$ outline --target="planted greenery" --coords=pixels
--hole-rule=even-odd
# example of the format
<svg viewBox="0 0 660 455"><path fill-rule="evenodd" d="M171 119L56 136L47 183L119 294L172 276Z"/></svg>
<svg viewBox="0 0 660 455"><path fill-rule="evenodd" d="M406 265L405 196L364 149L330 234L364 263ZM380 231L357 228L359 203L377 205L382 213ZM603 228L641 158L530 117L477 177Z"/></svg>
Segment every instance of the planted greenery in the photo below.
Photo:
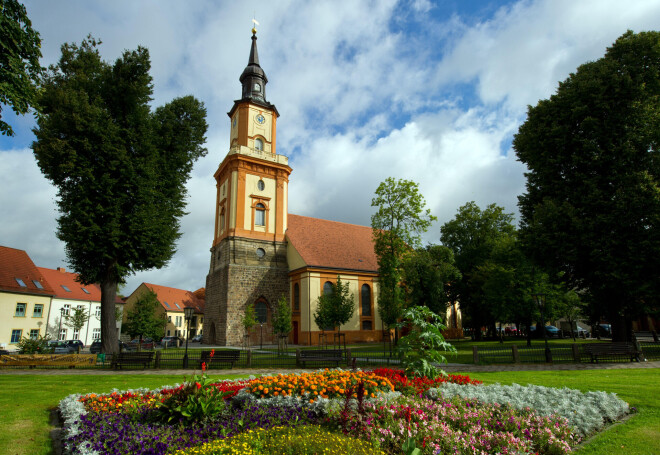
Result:
<svg viewBox="0 0 660 455"><path fill-rule="evenodd" d="M399 323L399 327L410 327L410 332L399 340L396 348L406 372L410 376L426 377L433 379L445 373L435 365L448 362L440 351L456 352L455 348L443 338L442 332L445 328L439 316L426 307L420 306L415 306L403 311L403 322Z"/></svg>
<svg viewBox="0 0 660 455"><path fill-rule="evenodd" d="M579 435L583 437L601 429L607 424L618 420L630 412L628 404L614 394L600 391L583 393L578 390L566 388L553 388L531 385L523 386L515 384L509 386L497 384L486 386L460 385L449 383L443 383L440 387L428 390L424 396L435 400L459 397L470 399L476 399L484 403L507 403L513 408L522 410L528 408L534 409L537 414L549 416L555 414L564 417Z"/></svg>

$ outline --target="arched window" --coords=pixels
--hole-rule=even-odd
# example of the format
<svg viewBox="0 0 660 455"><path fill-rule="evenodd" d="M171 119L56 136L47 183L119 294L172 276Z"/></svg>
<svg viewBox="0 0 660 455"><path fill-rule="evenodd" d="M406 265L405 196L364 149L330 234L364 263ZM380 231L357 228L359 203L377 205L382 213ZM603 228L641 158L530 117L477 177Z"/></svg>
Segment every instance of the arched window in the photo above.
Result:
<svg viewBox="0 0 660 455"><path fill-rule="evenodd" d="M264 144L262 139L258 138L256 138L254 142L255 149L261 151L263 151Z"/></svg>
<svg viewBox="0 0 660 455"><path fill-rule="evenodd" d="M300 288L298 283L297 283L295 284L294 285L294 311L299 311L300 309Z"/></svg>
<svg viewBox="0 0 660 455"><path fill-rule="evenodd" d="M324 283L323 290L323 294L326 295L332 295L333 293L333 283L329 281L327 281Z"/></svg>
<svg viewBox="0 0 660 455"><path fill-rule="evenodd" d="M361 288L361 298L362 316L371 316L371 290L369 285L363 284Z"/></svg>
<svg viewBox="0 0 660 455"><path fill-rule="evenodd" d="M266 303L265 302L260 300L261 301L256 302L255 305L255 311L257 322L260 323L265 324L267 321L267 316L268 312Z"/></svg>
<svg viewBox="0 0 660 455"><path fill-rule="evenodd" d="M256 203L255 218L255 225L258 226L265 226L265 208L264 204L260 203L258 203L257 205Z"/></svg>
<svg viewBox="0 0 660 455"><path fill-rule="evenodd" d="M219 224L220 231L224 231L225 227L225 210L223 207L221 210Z"/></svg>

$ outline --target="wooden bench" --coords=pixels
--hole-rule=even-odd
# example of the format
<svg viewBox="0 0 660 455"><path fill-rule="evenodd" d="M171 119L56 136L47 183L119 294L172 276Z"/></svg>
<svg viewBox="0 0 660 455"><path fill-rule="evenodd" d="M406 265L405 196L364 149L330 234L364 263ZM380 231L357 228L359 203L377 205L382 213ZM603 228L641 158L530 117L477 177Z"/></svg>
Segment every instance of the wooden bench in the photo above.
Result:
<svg viewBox="0 0 660 455"><path fill-rule="evenodd" d="M205 363L207 369L216 364L229 364L231 370L235 363L239 360L240 356L240 351L236 350L229 350L223 351L215 350L213 357L211 359L211 351L204 350L206 351L202 351L199 362L199 368L201 368L203 363Z"/></svg>
<svg viewBox="0 0 660 455"><path fill-rule="evenodd" d="M124 366L137 365L142 364L144 369L150 364L154 356L154 351L143 351L141 352L121 352L117 354L113 355L111 366L115 369L120 368L120 369Z"/></svg>
<svg viewBox="0 0 660 455"><path fill-rule="evenodd" d="M614 342L610 343L593 343L584 345L584 352L591 357L591 362L598 363L598 357L605 356L629 356L632 361L640 361L640 357L641 353L633 343L623 342Z"/></svg>
<svg viewBox="0 0 660 455"><path fill-rule="evenodd" d="M634 336L637 341L649 341L658 342L658 337L657 332L647 331L634 331Z"/></svg>
<svg viewBox="0 0 660 455"><path fill-rule="evenodd" d="M344 351L340 349L322 350L299 350L296 351L296 361L297 365L301 365L304 369L306 362L334 362L337 367L340 362L344 362Z"/></svg>

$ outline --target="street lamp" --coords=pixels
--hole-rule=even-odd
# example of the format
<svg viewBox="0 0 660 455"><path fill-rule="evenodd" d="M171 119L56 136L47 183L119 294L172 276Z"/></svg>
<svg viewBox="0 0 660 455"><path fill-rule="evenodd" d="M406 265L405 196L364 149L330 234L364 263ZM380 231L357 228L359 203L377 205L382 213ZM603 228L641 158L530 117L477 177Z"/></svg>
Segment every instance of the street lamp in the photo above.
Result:
<svg viewBox="0 0 660 455"><path fill-rule="evenodd" d="M260 324L260 349L263 349L263 327L264 323L262 321Z"/></svg>
<svg viewBox="0 0 660 455"><path fill-rule="evenodd" d="M190 323L194 315L194 308L190 307L184 307L184 316L187 323L185 351L183 361L183 368L186 369L188 368L188 355L187 351L188 347L188 341L190 329Z"/></svg>
<svg viewBox="0 0 660 455"><path fill-rule="evenodd" d="M540 310L541 316L541 320L543 325L544 326L540 328L544 331L543 332L545 347L545 358L547 363L552 363L552 357L550 349L548 345L547 334L545 328L544 310L546 305L546 294L540 293L533 296L536 300L536 302ZM537 322L537 331L539 326Z"/></svg>
<svg viewBox="0 0 660 455"><path fill-rule="evenodd" d="M63 306L60 310L61 318L60 316L58 335L57 333L57 337L58 341L60 336L61 336L61 332L62 320L64 318L66 311L66 310Z"/></svg>

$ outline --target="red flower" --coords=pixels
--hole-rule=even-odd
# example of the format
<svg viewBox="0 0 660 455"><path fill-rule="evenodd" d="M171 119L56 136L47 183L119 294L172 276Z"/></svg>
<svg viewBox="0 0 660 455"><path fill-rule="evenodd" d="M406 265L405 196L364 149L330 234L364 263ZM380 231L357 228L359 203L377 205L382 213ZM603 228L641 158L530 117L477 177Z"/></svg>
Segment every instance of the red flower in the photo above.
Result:
<svg viewBox="0 0 660 455"><path fill-rule="evenodd" d="M212 359L214 357L215 351L213 348L210 353L210 359Z"/></svg>
<svg viewBox="0 0 660 455"><path fill-rule="evenodd" d="M198 382L195 383L197 389L200 389L202 387L200 383Z"/></svg>
<svg viewBox="0 0 660 455"><path fill-rule="evenodd" d="M205 371L206 369L206 364L204 361L202 364L202 371Z"/></svg>

